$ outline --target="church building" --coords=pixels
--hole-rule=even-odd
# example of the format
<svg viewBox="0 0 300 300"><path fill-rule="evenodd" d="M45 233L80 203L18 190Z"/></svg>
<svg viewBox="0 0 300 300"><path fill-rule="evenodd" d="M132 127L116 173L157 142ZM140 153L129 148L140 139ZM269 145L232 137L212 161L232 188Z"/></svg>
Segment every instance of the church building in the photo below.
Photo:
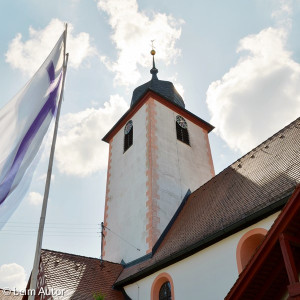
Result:
<svg viewBox="0 0 300 300"><path fill-rule="evenodd" d="M201 299L206 300L231 299L300 299L300 139L300 117L222 171L215 175L208 135L215 127L186 109L184 101L171 82L158 80L154 59L155 51L151 50L153 64L150 81L136 88L133 92L130 108L104 137L103 141L109 144L109 150L101 259L91 258L49 250L42 250L38 280L38 288L64 290L64 296L50 295L40 299L171 300Z"/></svg>

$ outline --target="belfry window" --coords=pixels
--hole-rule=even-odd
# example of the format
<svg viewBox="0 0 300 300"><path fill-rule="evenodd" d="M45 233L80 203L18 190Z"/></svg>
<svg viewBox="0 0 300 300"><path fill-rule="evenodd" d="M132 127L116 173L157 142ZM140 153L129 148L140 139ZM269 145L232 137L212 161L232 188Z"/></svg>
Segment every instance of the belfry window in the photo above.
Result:
<svg viewBox="0 0 300 300"><path fill-rule="evenodd" d="M190 145L189 136L188 130L187 123L183 117L179 115L177 115L176 118L176 127L177 139L188 145Z"/></svg>
<svg viewBox="0 0 300 300"><path fill-rule="evenodd" d="M168 281L164 283L161 287L159 291L159 300L170 300L172 299L171 290L171 285L169 281Z"/></svg>
<svg viewBox="0 0 300 300"><path fill-rule="evenodd" d="M131 120L127 122L124 129L124 153L126 152L129 147L133 144L133 124L132 120Z"/></svg>

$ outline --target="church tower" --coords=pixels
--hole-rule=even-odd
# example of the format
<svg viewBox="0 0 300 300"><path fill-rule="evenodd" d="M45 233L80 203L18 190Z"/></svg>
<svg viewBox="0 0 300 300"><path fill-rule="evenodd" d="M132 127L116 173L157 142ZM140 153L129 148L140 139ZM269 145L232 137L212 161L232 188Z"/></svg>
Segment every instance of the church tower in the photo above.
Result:
<svg viewBox="0 0 300 300"><path fill-rule="evenodd" d="M104 223L103 259L119 263L123 261L128 263L149 253L173 216L188 191L192 192L214 176L214 170L208 137L208 133L213 129L211 125L185 109L185 103L171 82L159 80L157 76L158 71L155 66L154 57L156 51L152 50L153 59L152 80L134 89L130 108L104 137L103 141L109 143L109 151Z"/></svg>

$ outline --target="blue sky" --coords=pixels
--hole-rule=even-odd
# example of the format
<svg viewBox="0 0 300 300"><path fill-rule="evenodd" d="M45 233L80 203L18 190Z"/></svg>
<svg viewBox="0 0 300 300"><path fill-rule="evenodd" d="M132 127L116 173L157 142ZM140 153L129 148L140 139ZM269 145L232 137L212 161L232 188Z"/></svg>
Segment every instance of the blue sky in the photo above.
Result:
<svg viewBox="0 0 300 300"><path fill-rule="evenodd" d="M107 156L107 145L100 140L129 106L133 89L150 79L151 57L151 40L155 40L158 78L172 81L185 100L186 108L205 120L210 122L217 128L209 135L216 174L224 168L300 115L300 45L299 41L300 27L300 0L282 1L278 0L254 1L201 1L157 0L147 1L125 0L68 0L62 1L12 0L0 2L0 42L1 108L24 85L49 53L62 31L64 22L69 22L68 51L70 55L54 169L43 244L44 248L95 257L100 257L100 224L103 218ZM45 180L49 142L46 140L44 153L36 171L29 192L0 234L0 287L22 288L29 277L33 261L37 229Z"/></svg>

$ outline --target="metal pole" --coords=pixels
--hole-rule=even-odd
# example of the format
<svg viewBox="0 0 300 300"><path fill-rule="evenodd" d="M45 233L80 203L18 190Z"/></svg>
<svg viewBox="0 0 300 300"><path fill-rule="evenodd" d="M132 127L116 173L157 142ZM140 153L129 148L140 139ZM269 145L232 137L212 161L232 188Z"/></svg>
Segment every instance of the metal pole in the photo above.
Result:
<svg viewBox="0 0 300 300"><path fill-rule="evenodd" d="M65 79L67 68L68 58L68 54L65 54L66 45L67 23L66 27L64 39L64 55L63 74L63 78L61 91L60 98L58 104L54 130L49 161L48 168L47 176L44 195L42 208L39 226L37 242L33 268L31 276L30 289L30 294L27 300L34 300L35 296L33 291L37 290L36 289L37 283L37 278L39 270L39 265L41 253L42 242L45 222L47 206L51 180L52 171L54 155L57 135L59 119L61 108Z"/></svg>
<svg viewBox="0 0 300 300"><path fill-rule="evenodd" d="M104 235L103 231L104 227L104 223L102 221L101 224L101 255L100 259L102 264L103 256L103 243Z"/></svg>

